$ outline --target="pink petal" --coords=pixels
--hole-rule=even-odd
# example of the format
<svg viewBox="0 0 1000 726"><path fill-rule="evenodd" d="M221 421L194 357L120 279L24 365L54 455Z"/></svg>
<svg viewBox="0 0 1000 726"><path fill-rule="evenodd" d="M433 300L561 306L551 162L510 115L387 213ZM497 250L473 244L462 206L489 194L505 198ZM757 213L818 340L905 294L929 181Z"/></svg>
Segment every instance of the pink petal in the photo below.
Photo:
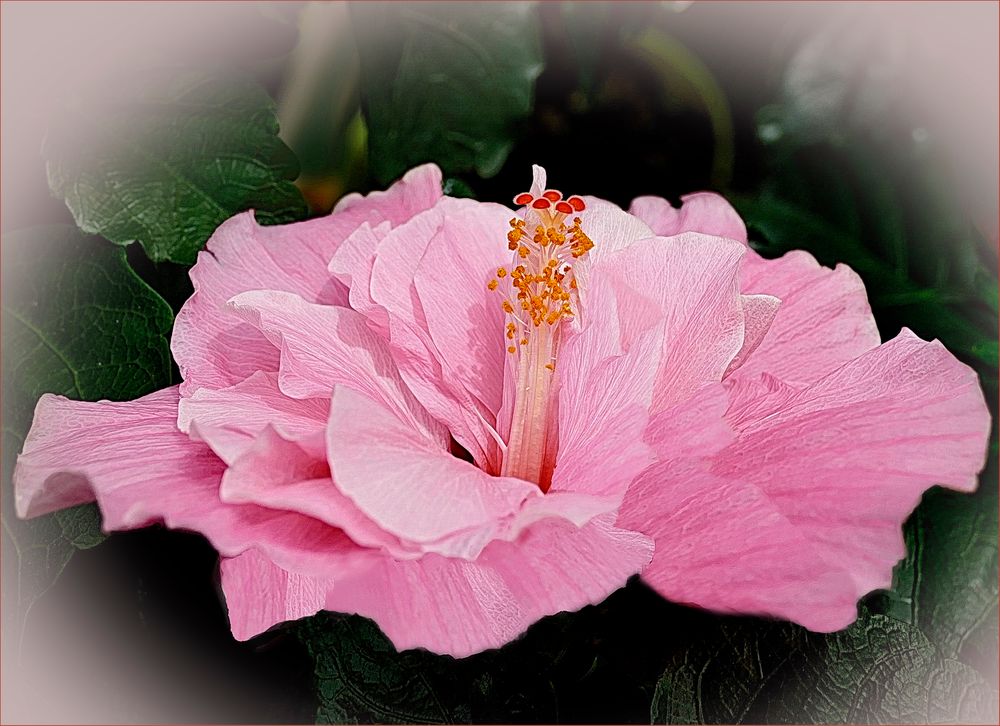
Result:
<svg viewBox="0 0 1000 726"><path fill-rule="evenodd" d="M266 427L272 427L283 437L300 442L320 458L325 454L325 428L329 413L329 398L293 399L279 391L277 376L273 373L259 372L232 387L217 390L200 389L189 397L180 399L178 410L178 428L207 443L217 455L230 464L243 453Z"/></svg>
<svg viewBox="0 0 1000 726"><path fill-rule="evenodd" d="M439 351L432 337L426 311L414 285L416 264L440 233L444 236L443 242L455 239L453 232L471 206L455 204L463 200L448 200L388 233L381 241L372 269L371 298L385 310L391 349L402 377L416 397L437 420L446 421L454 438L472 454L476 462L487 469L496 470L490 463L495 455L494 438L490 431L496 413L485 408L474 391L470 391L463 381L450 375L449 363ZM503 348L502 326L497 332L496 342L488 350L470 351L464 358L501 356ZM489 298L485 278L474 293L484 306ZM497 242L506 252L505 231ZM463 364L462 360L453 360L453 364Z"/></svg>
<svg viewBox="0 0 1000 726"><path fill-rule="evenodd" d="M842 265L833 270L820 266L809 253L794 251L777 260L749 259L744 262L741 286L744 293L763 293L780 298L781 304L766 334L754 352L746 357L736 375L757 379L761 373L768 373L792 384L811 383L878 345L880 337L868 303L863 283L853 271Z"/></svg>
<svg viewBox="0 0 1000 726"><path fill-rule="evenodd" d="M732 443L735 435L724 419L728 399L725 387L717 384L701 388L692 398L654 417L646 435L661 459L639 476L629 489L615 524L653 536L656 546L653 560L643 573L643 580L668 599L725 612L772 615L795 620L817 630L830 630L842 628L856 618L855 596L850 578L836 566L825 563L807 538L786 519L757 487L738 480L720 477L709 471L712 456Z"/></svg>
<svg viewBox="0 0 1000 726"><path fill-rule="evenodd" d="M727 368L744 344L744 316L738 281L739 265L745 249L741 244L721 238L685 233L673 238L652 238L635 243L607 259L600 267L620 281L659 306L664 322L664 361L658 374L652 406L653 413L665 409L683 400L704 384L720 381Z"/></svg>
<svg viewBox="0 0 1000 726"><path fill-rule="evenodd" d="M347 288L327 274L327 264L342 240L363 222L398 224L431 205L441 196L440 170L430 165L414 169L388 191L374 193L363 199L355 194L342 200L332 215L296 224L264 227L256 223L251 212L235 216L218 227L190 273L196 291L177 315L171 347L184 379L182 394L187 395L200 387L221 388L233 385L258 370L277 371L278 354L257 331L226 312L225 301L241 292L254 289L274 289L297 293L309 301L342 304L347 303Z"/></svg>
<svg viewBox="0 0 1000 726"><path fill-rule="evenodd" d="M585 258L593 265L637 241L655 236L655 234L643 220L626 212L613 203L595 197L585 196L586 210L580 214L582 230L591 238L595 245Z"/></svg>
<svg viewBox="0 0 1000 726"><path fill-rule="evenodd" d="M232 633L237 640L245 641L279 623L310 616L323 609L329 584L327 580L294 574L282 569L255 550L251 549L235 557L222 559L220 567L222 589L226 600Z"/></svg>
<svg viewBox="0 0 1000 726"><path fill-rule="evenodd" d="M329 273L349 289L348 300L350 307L366 317L371 327L384 337L388 337L388 318L385 310L372 299L370 289L372 273L378 246L393 228L386 222L373 227L365 222L347 237L333 255L328 267Z"/></svg>
<svg viewBox="0 0 1000 726"><path fill-rule="evenodd" d="M343 214L349 212L356 214L367 214L373 212L393 226L400 225L417 214L435 205L443 196L441 170L434 164L424 164L410 170L387 190L371 192L367 195L353 193L340 198L333 210L332 214Z"/></svg>
<svg viewBox="0 0 1000 726"><path fill-rule="evenodd" d="M741 277L741 288L744 293L771 295L781 300L780 309L756 350L743 350L731 370L744 366L739 375L754 379L766 372L788 382L810 383L879 344L880 340L862 282L848 267L838 266L834 271L820 266L810 254L800 251L791 252L777 260L765 260L748 247ZM633 201L629 211L644 220L657 234L667 236L689 231L725 237L747 244L746 226L731 205L719 195L702 192L684 196L680 210L658 197L640 197Z"/></svg>
<svg viewBox="0 0 1000 726"><path fill-rule="evenodd" d="M769 295L741 295L744 323L744 336L742 346L727 368L724 377L728 376L731 372L740 367L760 345L769 331L782 302L777 298Z"/></svg>
<svg viewBox="0 0 1000 726"><path fill-rule="evenodd" d="M649 419L649 407L663 351L663 329L660 316L651 311L649 302L609 276L597 276L590 290L590 304L582 331L566 337L557 364L559 379L559 448L550 492L571 491L606 497L616 506L633 478L651 462L651 450L642 438Z"/></svg>
<svg viewBox="0 0 1000 726"><path fill-rule="evenodd" d="M540 496L540 490L533 484L514 478L492 477L473 465L455 457L437 443L368 397L344 387L336 387L332 398L327 444L331 472L337 487L380 527L408 542L453 556L474 557L489 540L501 535L529 497Z"/></svg>
<svg viewBox="0 0 1000 726"><path fill-rule="evenodd" d="M747 230L740 216L724 198L717 194L709 192L699 192L682 196L682 207L676 209L666 200L658 197L646 196L636 198L631 204L629 212L642 220L659 236L672 236L687 232L694 232L731 239L747 244Z"/></svg>
<svg viewBox="0 0 1000 726"><path fill-rule="evenodd" d="M349 308L312 304L293 294L262 290L244 293L234 298L229 304L244 319L260 330L281 352L279 384L283 393L296 398L328 397L335 385L346 385L376 399L410 424L442 443L448 442L447 432L442 425L430 417L402 381L384 340L368 327L363 316Z"/></svg>
<svg viewBox="0 0 1000 726"><path fill-rule="evenodd" d="M400 561L384 558L372 568L338 580L327 597L327 609L358 614L374 619L398 649L423 648L460 658L503 645L517 637L539 618L602 601L649 561L653 545L647 537L611 527L606 520L596 520L579 530L568 522L550 520L534 526L514 542L493 542L473 561L429 555L418 560Z"/></svg>
<svg viewBox="0 0 1000 726"><path fill-rule="evenodd" d="M298 444L281 437L272 427L267 427L228 469L222 477L220 499L229 504L255 504L272 509L294 512L310 517L342 530L355 542L364 547L380 548L400 558L415 556L415 550L404 546L397 538L380 528L334 485L329 475L329 466L324 457L318 458Z"/></svg>
<svg viewBox="0 0 1000 726"><path fill-rule="evenodd" d="M770 405L758 408L755 419L748 416L746 402L741 407L739 440L719 455L712 470L718 475L752 483L768 496L776 508L804 533L827 562L844 569L854 579L857 596L891 584L891 568L905 553L900 527L928 487L937 484L971 492L984 462L991 420L974 372L956 360L939 342L926 343L905 329L896 339L864 355L802 391L770 393Z"/></svg>
<svg viewBox="0 0 1000 726"><path fill-rule="evenodd" d="M653 233L643 221L623 210L613 203L595 197L585 196L586 209L580 216L582 229L594 243L594 247L585 256L573 261L573 273L578 285L578 295L581 308L587 309L587 291L591 285L591 268L640 240L654 237Z"/></svg>
<svg viewBox="0 0 1000 726"><path fill-rule="evenodd" d="M14 481L17 512L20 517L33 517L96 498L101 509L104 530L135 529L161 520L167 527L201 532L224 556L233 556L255 546L283 566L301 572L330 575L348 564L358 553L357 547L341 532L308 517L256 507L223 504L217 493L224 466L205 444L192 441L176 428L178 392L175 386L131 402L84 403L50 395L43 396L38 403L33 424L15 468Z"/></svg>
<svg viewBox="0 0 1000 726"><path fill-rule="evenodd" d="M496 274L498 267L507 265L510 258L506 237L512 212L501 205L480 203L465 199L444 201L437 207L443 213L443 223L428 243L413 274L413 284L426 320L427 329L445 375L481 402L494 418L501 404L505 349L502 332L505 320L500 296L489 292L485 286Z"/></svg>
<svg viewBox="0 0 1000 726"><path fill-rule="evenodd" d="M628 493L616 524L652 536L656 542L653 560L642 574L643 580L667 599L723 612L777 616L798 622L813 630L831 631L843 628L856 618L856 597L850 577L835 565L825 562L805 535L776 509L766 496L753 485L711 474L700 461L681 458L659 462L638 478Z"/></svg>

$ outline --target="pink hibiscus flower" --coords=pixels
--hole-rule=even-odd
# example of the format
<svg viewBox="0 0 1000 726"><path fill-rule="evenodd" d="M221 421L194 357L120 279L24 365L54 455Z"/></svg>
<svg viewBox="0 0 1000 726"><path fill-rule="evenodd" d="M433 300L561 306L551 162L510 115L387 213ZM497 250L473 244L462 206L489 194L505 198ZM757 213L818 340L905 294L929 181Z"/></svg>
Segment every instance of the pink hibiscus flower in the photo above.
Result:
<svg viewBox="0 0 1000 726"><path fill-rule="evenodd" d="M386 192L347 196L328 217L280 227L259 227L248 212L219 227L191 272L196 291L177 317L172 346L184 383L131 402L85 403L44 395L14 474L18 514L32 517L97 498L108 531L157 523L202 532L222 555L222 582L234 635L244 640L278 623L328 609L372 617L400 649L420 647L460 657L505 644L541 617L600 601L637 573L664 597L714 610L782 617L819 631L838 630L854 620L859 596L890 584L893 565L905 554L900 526L931 484L971 491L982 468L990 420L975 374L936 342L924 342L907 330L882 345L860 279L848 268L825 269L803 251L766 261L748 248L745 226L729 205L714 194L691 194L677 210L660 198L638 198L628 212L600 199L568 197L548 188L538 166L531 191L514 199L520 209L442 196L440 171L431 165L414 169Z"/></svg>

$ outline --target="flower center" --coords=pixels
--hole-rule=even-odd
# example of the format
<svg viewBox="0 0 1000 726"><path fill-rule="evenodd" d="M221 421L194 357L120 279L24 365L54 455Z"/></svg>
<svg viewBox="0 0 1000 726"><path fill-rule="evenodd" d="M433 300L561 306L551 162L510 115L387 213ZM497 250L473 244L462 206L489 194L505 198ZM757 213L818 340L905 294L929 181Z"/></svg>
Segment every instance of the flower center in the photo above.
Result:
<svg viewBox="0 0 1000 726"><path fill-rule="evenodd" d="M503 295L501 306L506 314L505 345L510 358L505 369L505 391L513 391L513 402L505 395L504 407L512 404L508 423L501 414L500 434L507 442L500 473L534 482L545 492L550 486L558 446L557 421L558 354L563 321L574 318L574 306L578 304L573 263L593 248L593 242L582 230L580 217L572 216L586 209L584 201L576 196L565 199L557 190L547 190L538 197L526 192L515 197L514 202L521 207L521 215L510 220L509 247L513 254L510 270L501 266L486 287Z"/></svg>

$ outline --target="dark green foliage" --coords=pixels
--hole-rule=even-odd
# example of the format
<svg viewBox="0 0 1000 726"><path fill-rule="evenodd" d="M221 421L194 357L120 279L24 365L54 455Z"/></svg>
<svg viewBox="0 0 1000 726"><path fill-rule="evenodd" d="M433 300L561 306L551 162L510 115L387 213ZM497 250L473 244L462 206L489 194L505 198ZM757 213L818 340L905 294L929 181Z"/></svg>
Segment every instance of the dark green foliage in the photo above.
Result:
<svg viewBox="0 0 1000 726"><path fill-rule="evenodd" d="M868 614L864 609L858 621L845 631L828 635L814 634L792 624L751 621L722 622L719 628L690 649L675 654L656 688L651 711L652 723L989 723L996 718L995 693L977 672L968 666L944 656L917 628L886 616Z"/></svg>
<svg viewBox="0 0 1000 726"><path fill-rule="evenodd" d="M292 182L299 173L294 155L278 137L278 125L273 102L259 85L247 80L190 73L167 72L143 75L140 81L113 90L98 98L90 98L64 115L49 134L44 151L51 189L65 200L82 230L103 235L119 245L139 241L153 261L167 260L190 264L219 223L239 212L254 208L259 221L264 224L294 221L306 215L305 203Z"/></svg>
<svg viewBox="0 0 1000 726"><path fill-rule="evenodd" d="M493 176L503 164L514 143L516 125L532 110L534 82L542 69L535 7L528 3L408 3L402 7L395 4L360 3L352 8L358 33L362 64L362 101L369 132L369 169L378 183L389 183L420 162L434 161L448 174L474 171L484 177Z"/></svg>
<svg viewBox="0 0 1000 726"><path fill-rule="evenodd" d="M55 582L76 550L95 546L104 539L95 505L85 505L27 522L15 518L10 480L16 455L22 447L36 401L44 393L55 393L82 400L131 399L166 386L170 381L169 337L173 315L165 302L127 267L124 250L97 238L85 237L73 228L53 226L26 230L4 236L3 241L3 508L4 545L12 554L14 591L4 590L5 618L11 617L9 633L16 638L24 624L13 619L28 612L29 606Z"/></svg>

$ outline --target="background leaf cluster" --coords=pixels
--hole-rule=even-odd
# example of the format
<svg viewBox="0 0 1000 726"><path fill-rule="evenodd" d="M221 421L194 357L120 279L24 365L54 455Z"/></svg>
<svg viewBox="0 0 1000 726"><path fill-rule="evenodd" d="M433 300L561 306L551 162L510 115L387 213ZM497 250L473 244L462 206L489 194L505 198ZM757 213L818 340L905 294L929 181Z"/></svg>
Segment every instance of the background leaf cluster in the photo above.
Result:
<svg viewBox="0 0 1000 726"><path fill-rule="evenodd" d="M73 99L47 136L44 152L49 184L75 223L4 232L4 555L17 566L17 592L5 591L5 659L24 644L25 623L7 620L30 609L77 562L177 545L181 569L203 574L182 585L193 598L210 592L214 553L180 534L117 535L104 544L96 509L86 506L30 522L13 520L9 473L39 394L52 392L86 400L131 399L177 381L168 347L173 314L191 291L186 271L218 223L237 212L252 208L263 223L281 223L327 212L343 192L381 187L418 162L434 161L444 169L450 194L502 201L523 188L530 163L543 163L566 186L625 204L640 193L676 197L697 188L716 188L735 202L764 256L805 248L825 264L847 263L863 276L883 338L907 325L924 338L938 338L978 371L991 402L997 394L997 256L940 168L933 129L918 128L892 105L908 58L881 58L878 74L850 64L832 65L825 50L851 44L859 59L876 39L836 23L819 28L791 18L754 84L698 31L700 23L719 23L719 11L695 7L676 14L671 3L518 3L485 5L364 3L308 6L279 20L299 29L298 42L237 77L197 67L151 68L135 83L110 84L100 95ZM971 496L933 489L906 525L907 557L896 569L894 587L866 598L857 624L840 633L819 636L787 623L719 616L665 602L636 580L599 605L545 619L510 646L460 661L423 652L398 653L370 621L326 613L230 648L226 668L267 659L275 675L308 683L265 714L240 712L238 720L298 720L304 713L324 722L634 722L679 723L895 722L997 722L997 454L995 442L979 490ZM141 626L226 635L220 606Z"/></svg>

